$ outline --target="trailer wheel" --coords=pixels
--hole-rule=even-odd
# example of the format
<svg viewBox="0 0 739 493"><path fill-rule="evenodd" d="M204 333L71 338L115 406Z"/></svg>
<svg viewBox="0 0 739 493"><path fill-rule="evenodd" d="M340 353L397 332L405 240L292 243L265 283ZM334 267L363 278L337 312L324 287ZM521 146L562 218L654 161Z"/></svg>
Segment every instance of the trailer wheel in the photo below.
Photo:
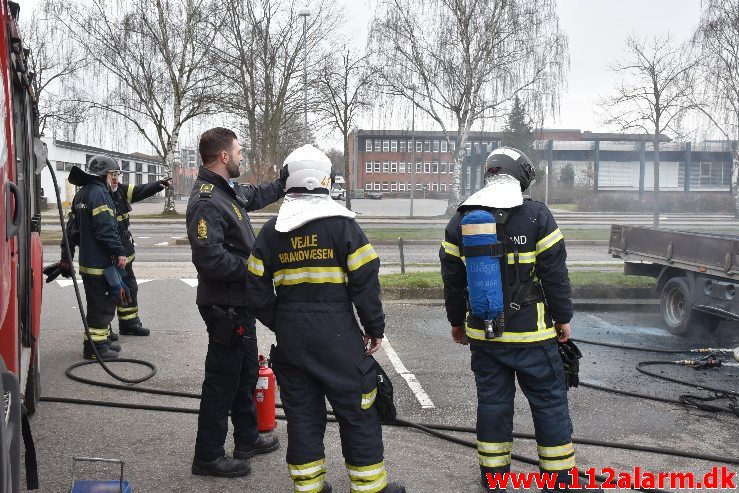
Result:
<svg viewBox="0 0 739 493"><path fill-rule="evenodd" d="M710 314L695 310L691 301L689 284L685 277L673 277L666 282L661 292L660 311L663 322L670 333L680 336L686 335L689 331L698 332L715 330L721 319Z"/></svg>

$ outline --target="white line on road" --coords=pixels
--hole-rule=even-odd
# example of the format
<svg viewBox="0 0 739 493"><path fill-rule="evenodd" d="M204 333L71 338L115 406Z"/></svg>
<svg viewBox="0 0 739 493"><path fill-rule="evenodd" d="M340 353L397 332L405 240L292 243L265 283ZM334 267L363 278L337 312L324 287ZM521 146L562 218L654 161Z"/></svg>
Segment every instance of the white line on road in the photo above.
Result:
<svg viewBox="0 0 739 493"><path fill-rule="evenodd" d="M66 287L72 286L74 282L72 279L65 279L63 280L58 280L56 281L59 286L63 288ZM140 285L144 283L152 281L154 279L150 279L146 278L148 279L137 279L137 285ZM79 284L82 285L82 283L80 280Z"/></svg>
<svg viewBox="0 0 739 493"><path fill-rule="evenodd" d="M433 409L435 406L418 381L414 374L410 373L404 365L397 354L392 347L386 335L382 345L382 346L397 373L402 376L421 405L422 408L427 409Z"/></svg>
<svg viewBox="0 0 739 493"><path fill-rule="evenodd" d="M176 239L182 239L182 237L180 236L171 236L170 238L178 240Z"/></svg>
<svg viewBox="0 0 739 493"><path fill-rule="evenodd" d="M150 279L146 278L148 279L137 279L137 285L141 285L142 284L153 280L154 279Z"/></svg>
<svg viewBox="0 0 739 493"><path fill-rule="evenodd" d="M161 243L156 243L155 246L168 246L169 244L169 242L159 242Z"/></svg>
<svg viewBox="0 0 739 493"><path fill-rule="evenodd" d="M186 284L192 287L197 287L198 285L198 279L196 278L181 278L180 280Z"/></svg>
<svg viewBox="0 0 739 493"><path fill-rule="evenodd" d="M137 239L149 239L152 237L146 236L141 236L137 237Z"/></svg>

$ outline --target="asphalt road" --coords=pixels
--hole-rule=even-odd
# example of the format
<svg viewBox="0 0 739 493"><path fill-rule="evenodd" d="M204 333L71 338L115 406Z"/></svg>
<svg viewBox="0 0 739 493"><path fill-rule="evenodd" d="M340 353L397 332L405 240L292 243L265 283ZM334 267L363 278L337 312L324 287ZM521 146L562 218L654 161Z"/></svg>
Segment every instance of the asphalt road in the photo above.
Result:
<svg viewBox="0 0 739 493"><path fill-rule="evenodd" d="M239 479L198 478L189 474L197 420L195 415L43 403L31 421L37 445L42 491L65 491L70 485L73 455L121 458L126 461L125 475L137 492L291 492L284 460L286 449L253 460L253 474ZM417 421L473 426L475 419L475 389L469 366L469 349L451 342L442 307L386 304L388 346L378 352L378 358L394 383L399 416ZM581 387L570 392L570 404L576 437L669 448L737 457L738 418L725 414L712 414L675 405L619 396ZM146 387L197 392L201 386L206 336L194 303L196 289L179 279L154 279L140 285L141 317L153 334L147 338L122 337L123 355L151 360L160 370ZM80 359L82 337L73 289L55 282L45 287L42 320L42 395L197 408L193 399L170 398L92 387L70 381L64 375L64 369ZM403 479L410 492L476 492L478 472L475 451L406 429L386 427L384 433L387 466L392 479ZM572 323L577 336L654 347L673 348L703 345L730 347L739 346L739 324L724 324L712 335L696 334L689 340L677 340L660 328L656 314L612 313L577 313ZM637 373L634 366L641 359L662 359L659 355L584 345L581 378L608 386L672 398L695 389L666 383ZM576 447L579 466L626 470L637 465L653 471L685 470L704 473L712 464L695 460L588 446ZM664 367L659 370L683 380L739 390L739 368L729 367L714 371ZM329 423L325 441L330 480L338 492L348 490L336 425ZM515 432L534 432L527 404L519 391L516 402ZM536 457L535 444L529 440L515 440L513 452ZM422 407L422 402L405 381L415 379L434 407ZM260 326L259 346L266 353L274 337ZM110 380L98 367L89 367L77 371L105 381ZM88 467L79 476L113 477L112 472ZM280 420L276 433L285 445L285 423ZM514 470L531 471L532 467L514 463ZM118 369L132 375L136 370L122 364ZM398 360L407 371L399 375ZM398 355L394 365L388 357ZM473 434L461 436L474 441Z"/></svg>

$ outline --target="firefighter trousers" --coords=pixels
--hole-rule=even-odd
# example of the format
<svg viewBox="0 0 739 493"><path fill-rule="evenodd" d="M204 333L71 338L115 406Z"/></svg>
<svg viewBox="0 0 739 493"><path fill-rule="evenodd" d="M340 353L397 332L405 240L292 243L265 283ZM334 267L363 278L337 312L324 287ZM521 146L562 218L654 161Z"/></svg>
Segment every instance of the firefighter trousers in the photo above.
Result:
<svg viewBox="0 0 739 493"><path fill-rule="evenodd" d="M529 403L534 423L540 469L546 473L558 473L558 482L566 484L570 482L566 472L575 466L574 448L571 440L572 428L569 412L563 366L556 343L553 339L544 345L523 347L471 345L471 367L474 372L478 398L477 421L478 458L484 480L486 472L504 472L510 470L516 378Z"/></svg>
<svg viewBox="0 0 739 493"><path fill-rule="evenodd" d="M131 302L124 306L117 307L117 313L119 325L119 328L138 327L141 323L139 318L137 297L138 289L137 279L136 278L133 269L133 261L127 263L125 269L126 275L123 281L129 289L131 298Z"/></svg>
<svg viewBox="0 0 739 493"><path fill-rule="evenodd" d="M85 294L87 308L86 319L90 330L90 334L93 342L97 344L106 343L108 339L109 331L109 326L115 315L116 306L114 301L109 294L109 287L104 276L86 275L82 274L82 278ZM86 333L83 340L87 341Z"/></svg>
<svg viewBox="0 0 739 493"><path fill-rule="evenodd" d="M377 379L372 358L364 355L363 340L352 313L340 307L333 313L326 305L314 311L300 313L302 303L291 303L292 307L280 306L276 312L277 346L272 350L271 359L280 390L280 396L287 420L288 445L286 457L290 474L295 484L295 491L312 493L321 491L326 473L324 443L324 435L327 421L326 398L330 403L338 421L342 450L351 484L350 491L375 493L382 490L388 483L383 457L382 431L378 413L374 404L377 386Z"/></svg>
<svg viewBox="0 0 739 493"><path fill-rule="evenodd" d="M208 330L209 340L205 364L205 373L200 404L195 450L195 458L204 461L211 461L226 454L224 446L228 428L228 416L230 411L234 432L234 442L236 446L250 445L256 442L259 437L257 426L256 411L253 395L258 377L258 354L255 319L247 314L245 309L237 309L237 313L241 313L241 322L246 329L247 340L240 348L214 340L213 334L221 330L224 323L231 323L211 307L199 306L199 310Z"/></svg>

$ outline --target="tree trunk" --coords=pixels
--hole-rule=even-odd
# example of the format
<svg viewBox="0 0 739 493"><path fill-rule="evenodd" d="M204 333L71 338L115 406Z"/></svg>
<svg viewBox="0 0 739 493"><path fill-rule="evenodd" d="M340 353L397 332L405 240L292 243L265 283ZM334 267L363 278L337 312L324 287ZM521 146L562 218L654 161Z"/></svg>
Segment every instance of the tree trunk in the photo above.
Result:
<svg viewBox="0 0 739 493"><path fill-rule="evenodd" d="M463 158L465 150L464 146L467 142L458 141L459 145L454 154L454 161L455 169L452 177L451 192L449 197L445 216L451 216L456 213L458 206L459 208L461 185L461 175Z"/></svg>
<svg viewBox="0 0 739 493"><path fill-rule="evenodd" d="M657 133L653 142L654 150L654 169L653 204L653 228L659 228L660 200L659 188L660 184L659 182L660 152L660 148L659 133Z"/></svg>
<svg viewBox="0 0 739 493"><path fill-rule="evenodd" d="M351 210L351 199L350 176L349 171L350 173L349 165L350 161L349 156L349 137L345 132L344 137L344 167L345 189L345 205L347 209ZM359 144L359 140L357 137L355 140L355 146Z"/></svg>
<svg viewBox="0 0 739 493"><path fill-rule="evenodd" d="M731 183L734 201L734 205L735 209L734 213L736 218L739 218L739 142L733 142L733 154L732 152L733 159L732 174Z"/></svg>

